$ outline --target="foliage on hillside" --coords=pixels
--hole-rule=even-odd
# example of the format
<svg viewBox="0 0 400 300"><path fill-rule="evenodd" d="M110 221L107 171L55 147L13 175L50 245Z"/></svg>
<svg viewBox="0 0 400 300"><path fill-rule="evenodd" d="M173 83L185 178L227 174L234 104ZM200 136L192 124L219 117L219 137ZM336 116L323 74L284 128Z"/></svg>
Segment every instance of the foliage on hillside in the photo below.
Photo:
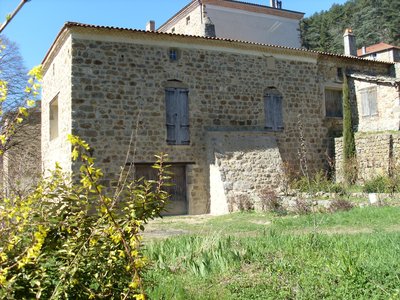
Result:
<svg viewBox="0 0 400 300"><path fill-rule="evenodd" d="M400 19L400 1L386 0L350 0L342 5L335 4L327 11L322 11L302 20L301 25L301 32L302 46L308 49L338 53L343 53L343 33L346 28L352 28L357 38L357 48L383 42L397 46L400 46L400 33L399 29Z"/></svg>

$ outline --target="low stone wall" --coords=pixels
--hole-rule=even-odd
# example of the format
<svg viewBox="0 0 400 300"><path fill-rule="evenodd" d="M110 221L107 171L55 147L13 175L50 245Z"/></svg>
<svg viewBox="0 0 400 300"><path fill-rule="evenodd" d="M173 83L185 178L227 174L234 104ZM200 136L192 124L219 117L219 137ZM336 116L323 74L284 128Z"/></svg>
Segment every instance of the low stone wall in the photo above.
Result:
<svg viewBox="0 0 400 300"><path fill-rule="evenodd" d="M358 180L361 182L370 179L379 175L389 175L398 164L400 157L400 133L382 132L378 132L376 133L357 133L355 136L358 174ZM337 182L343 182L343 138L335 138L335 157L336 179Z"/></svg>
<svg viewBox="0 0 400 300"><path fill-rule="evenodd" d="M210 168L210 212L213 214L219 214L228 212L235 204L240 198L252 200L258 192L264 189L268 189L272 190L277 189L282 182L283 178L282 173L282 161L277 143L275 137L271 136L264 132L208 132L208 138L207 149ZM254 205L254 203L249 203L249 205Z"/></svg>

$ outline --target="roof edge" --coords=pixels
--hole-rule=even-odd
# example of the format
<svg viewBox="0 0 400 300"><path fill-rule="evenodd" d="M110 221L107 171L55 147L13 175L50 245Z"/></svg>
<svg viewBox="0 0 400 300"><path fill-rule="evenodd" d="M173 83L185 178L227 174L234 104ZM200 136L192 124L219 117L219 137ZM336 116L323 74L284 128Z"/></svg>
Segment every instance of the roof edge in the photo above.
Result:
<svg viewBox="0 0 400 300"><path fill-rule="evenodd" d="M301 48L296 48L284 46L266 44L244 41L221 38L208 37L189 35L167 33L161 32L157 32L134 29L118 27L92 25L75 22L66 22L62 28L42 61L44 67L48 60L57 49L57 47L61 47L61 45L57 45L59 40L65 41L67 36L67 31L75 27L107 31L135 32L149 35L169 37L173 37L181 39L195 39L199 41L211 40L242 45L249 45L273 48L273 49L287 51L301 55L322 56L354 60L370 63L379 63L389 65L393 65L396 63L392 62L374 60L353 56L348 56L344 55L318 51Z"/></svg>

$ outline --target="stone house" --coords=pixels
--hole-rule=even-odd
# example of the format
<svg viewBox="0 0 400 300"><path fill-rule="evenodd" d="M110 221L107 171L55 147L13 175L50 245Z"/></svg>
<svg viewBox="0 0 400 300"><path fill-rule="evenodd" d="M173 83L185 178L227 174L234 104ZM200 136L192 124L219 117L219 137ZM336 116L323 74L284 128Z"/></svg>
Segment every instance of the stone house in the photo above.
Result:
<svg viewBox="0 0 400 300"><path fill-rule="evenodd" d="M170 213L179 214L223 213L228 211L228 205L243 194L256 198L261 189L274 190L284 184L284 170L300 171L299 154L304 140L303 152L310 172L327 168L327 154L332 153L333 140L341 131L341 103L342 71L346 70L349 74L361 74L389 78L393 74L394 64L390 62L374 61L347 55L338 55L282 46L275 46L218 38L212 38L72 23L65 23L43 61L44 77L42 98L42 158L44 170L52 169L57 160L66 171L76 171L77 166L70 161L71 147L67 140L67 133L78 134L93 147L98 164L106 174L110 185L126 162L126 153L130 154L129 164L135 164L138 174L148 174L156 153L167 152L176 178Z"/></svg>
<svg viewBox="0 0 400 300"><path fill-rule="evenodd" d="M270 0L270 6L262 5L239 1L225 0L193 0L173 16L157 29L158 32L162 32L180 34L202 36L209 36L267 44L277 45L300 48L301 45L299 33L299 21L303 18L304 13L288 10L282 8L282 1ZM146 29L154 31L155 27L154 21L150 21Z"/></svg>

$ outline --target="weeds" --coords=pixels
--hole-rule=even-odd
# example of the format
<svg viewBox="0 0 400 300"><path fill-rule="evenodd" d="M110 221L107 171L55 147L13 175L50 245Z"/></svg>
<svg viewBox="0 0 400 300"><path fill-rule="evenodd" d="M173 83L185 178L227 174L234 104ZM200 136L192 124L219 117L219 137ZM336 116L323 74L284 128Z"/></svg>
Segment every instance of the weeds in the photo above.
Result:
<svg viewBox="0 0 400 300"><path fill-rule="evenodd" d="M236 194L229 199L228 202L229 211L231 212L238 211L244 212L246 211L250 211L254 210L254 203L248 194Z"/></svg>
<svg viewBox="0 0 400 300"><path fill-rule="evenodd" d="M354 226L376 226L385 228L399 218L400 208L390 207L355 209L351 211L325 215L316 214L317 221L325 231L342 226L344 233L348 229L348 234L325 234L308 231L312 226L312 216L308 215L295 218L274 217L272 224L264 230L259 229L259 235L250 236L240 231L236 232L229 229L229 236L221 234L226 230L224 222L211 222L219 225L214 235L208 231L203 235L175 237L162 242L155 242L147 244L147 255L154 263L146 274L146 279L155 283L148 295L153 299L346 299L395 299L399 293L400 277L400 236L398 232L373 231L369 233L353 233ZM253 218L259 219L263 214L239 214L229 215L233 223L238 223L236 228L242 228Z"/></svg>
<svg viewBox="0 0 400 300"><path fill-rule="evenodd" d="M344 211L348 211L351 210L354 206L350 201L343 199L334 199L331 203L329 209L330 212Z"/></svg>

